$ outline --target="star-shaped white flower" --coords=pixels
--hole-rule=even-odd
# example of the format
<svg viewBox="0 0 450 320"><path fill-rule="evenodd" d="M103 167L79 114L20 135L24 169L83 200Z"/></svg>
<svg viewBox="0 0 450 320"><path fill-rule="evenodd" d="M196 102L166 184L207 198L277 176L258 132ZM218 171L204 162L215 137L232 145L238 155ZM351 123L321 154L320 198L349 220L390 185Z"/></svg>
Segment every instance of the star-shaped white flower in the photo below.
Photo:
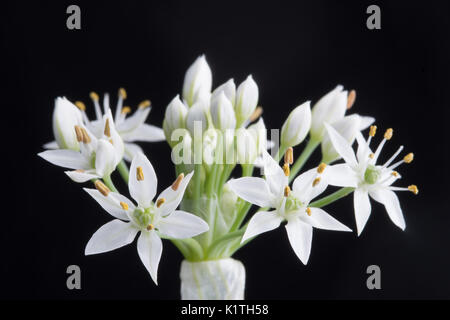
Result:
<svg viewBox="0 0 450 320"><path fill-rule="evenodd" d="M327 182L332 185L347 187L355 187L354 196L354 205L358 236L362 232L371 213L371 207L369 196L376 201L382 203L385 207L390 218L395 225L404 230L406 226L398 198L393 191L410 191L417 194L419 189L414 185L404 188L392 186L394 182L401 178L400 174L393 170L403 163L410 163L413 159L413 154L409 153L401 160L393 164L392 163L403 149L402 145L391 158L382 165L377 165L376 163L386 141L392 138L393 130L389 129L385 132L384 137L374 153L370 148L370 142L376 131L376 126L371 126L369 136L366 142L361 133L357 134L358 149L356 155L353 150L350 143L339 134L333 127L326 125L327 131L333 145L336 150L344 160L345 164L334 165L328 173Z"/></svg>
<svg viewBox="0 0 450 320"><path fill-rule="evenodd" d="M151 110L151 104L149 100L145 100L140 103L137 110L129 117L126 116L131 112L131 108L127 106L122 106L127 96L125 89L119 89L117 104L114 119L117 131L124 142L124 160L131 161L134 156L142 151L141 147L134 143L138 141L145 142L156 142L165 140L164 132L161 128L145 123L146 120ZM91 92L90 96L94 104L97 120L90 121L85 112L85 105L79 101L75 102L81 111L87 127L98 137L101 133L101 121L102 113L99 101L99 97L95 92ZM109 95L105 93L103 101L103 109L105 113L110 109Z"/></svg>
<svg viewBox="0 0 450 320"><path fill-rule="evenodd" d="M254 177L245 177L228 181L230 188L241 198L260 207L270 207L276 210L257 212L251 219L242 240L246 240L257 235L278 228L282 221L287 221L286 229L291 246L298 257L303 263L307 265L311 249L313 228L341 231L352 231L320 208L309 207L309 203L326 189L327 185L321 176L325 169L325 164L320 165L317 169L312 169L300 175L294 180L292 191L288 185L288 172L282 169L274 159L264 149L263 154L265 179Z"/></svg>
<svg viewBox="0 0 450 320"><path fill-rule="evenodd" d="M121 160L124 152L124 147L123 142L116 129L112 117L110 110L103 117L101 124L102 131L98 138L86 127L81 124L73 127L77 141L79 144L79 151L67 149L48 150L40 153L38 155L53 164L74 170L65 172L73 181L81 183L93 179L102 178L111 174Z"/></svg>
<svg viewBox="0 0 450 320"><path fill-rule="evenodd" d="M102 253L116 249L131 243L139 232L141 232L137 244L138 255L154 281L157 285L157 272L162 250L162 242L159 235L177 239L191 238L208 230L209 226L205 221L194 215L184 211L176 210L183 197L186 188L194 172L190 172L185 178L182 173L174 183L160 194L155 203L152 202L157 190L157 178L153 167L144 154L140 153L132 160L130 171L129 190L131 197L137 202L137 206L123 195L111 191L98 180L96 184L97 189L84 189L110 214L117 219L105 224L94 233L87 245L85 251L86 255Z"/></svg>

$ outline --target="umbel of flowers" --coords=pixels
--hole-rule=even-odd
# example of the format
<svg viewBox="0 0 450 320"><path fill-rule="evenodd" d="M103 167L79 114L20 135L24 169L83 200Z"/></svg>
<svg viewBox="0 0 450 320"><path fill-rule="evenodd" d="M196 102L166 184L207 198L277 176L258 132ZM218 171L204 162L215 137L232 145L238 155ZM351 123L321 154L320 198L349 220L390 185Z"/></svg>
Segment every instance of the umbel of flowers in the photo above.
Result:
<svg viewBox="0 0 450 320"><path fill-rule="evenodd" d="M387 128L380 143L372 150L371 143L376 137L377 128L373 118L349 112L356 99L355 90L347 92L340 84L312 105L309 101L301 103L291 111L281 128L279 136L269 141L259 102L258 87L251 74L237 86L232 78L213 90L211 70L204 56L200 56L187 70L181 93L172 99L166 109L162 129L145 123L151 108L150 100L143 101L132 115L130 106L123 106L127 95L124 89L119 90L113 118L108 94L104 94L102 106L98 94L91 92L96 119L90 121L85 103L78 101L73 103L65 98L56 98L53 116L53 129L55 140L45 145L46 150L38 155L56 165L69 169L66 173L74 182L92 184L95 188L83 188L114 219L98 229L87 243L85 254L89 255L114 250L133 242L139 233L137 247L138 255L153 280L157 284L158 265L162 255L162 238L172 242L184 257L180 272L181 282L181 298L186 299L244 299L245 268L241 262L232 258L234 253L259 235L284 225L290 248L305 266L310 258L313 229L340 231L352 231L323 208L327 205L352 194L357 234L361 234L371 213L371 199L383 204L389 217L403 231L406 225L396 192L405 190L417 194L419 189L414 185L403 187L393 185L401 176L397 169L402 163L412 163L414 156L409 152L398 161L403 145L383 163L379 161L384 144L393 138L393 128ZM150 162L136 141L168 141L175 172L173 184L162 191L157 198L157 176ZM129 197L115 188L110 174L117 169L128 186ZM320 145L322 161L301 172L311 155ZM324 195L329 186L340 187L337 191ZM367 127L369 131L367 140L362 133ZM352 147L357 140L356 153ZM131 162L130 169L125 161Z"/></svg>

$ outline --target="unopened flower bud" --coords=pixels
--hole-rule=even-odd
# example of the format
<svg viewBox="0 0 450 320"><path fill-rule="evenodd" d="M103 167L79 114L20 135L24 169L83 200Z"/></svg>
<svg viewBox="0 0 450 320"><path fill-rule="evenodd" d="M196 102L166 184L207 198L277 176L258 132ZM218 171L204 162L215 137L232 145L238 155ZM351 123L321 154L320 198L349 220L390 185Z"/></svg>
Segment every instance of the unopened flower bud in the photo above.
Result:
<svg viewBox="0 0 450 320"><path fill-rule="evenodd" d="M252 134L246 129L241 128L236 132L237 142L237 159L240 164L254 164L255 160L257 156L257 145L255 140Z"/></svg>
<svg viewBox="0 0 450 320"><path fill-rule="evenodd" d="M257 106L259 93L257 84L256 84L251 75L249 75L245 81L240 84L237 90L236 96L236 100L235 109L236 113L237 127L240 127L252 114Z"/></svg>
<svg viewBox="0 0 450 320"><path fill-rule="evenodd" d="M295 146L299 144L304 140L310 129L311 125L311 114L310 103L311 102L307 101L294 109L289 115L282 127L281 134L281 145L286 148Z"/></svg>
<svg viewBox="0 0 450 320"><path fill-rule="evenodd" d="M171 135L175 129L184 128L187 114L188 113L188 109L179 98L178 94L169 104L166 109L165 114L163 125L165 135L167 141L170 141Z"/></svg>
<svg viewBox="0 0 450 320"><path fill-rule="evenodd" d="M184 99L191 107L194 103L194 98L198 91L202 91L211 92L212 84L212 75L211 70L206 60L204 54L203 56L198 57L194 63L189 67L185 75L182 94Z"/></svg>
<svg viewBox="0 0 450 320"><path fill-rule="evenodd" d="M222 91L231 103L234 107L235 102L236 92L236 87L233 79L229 79L227 82L221 85L214 90L212 94L211 100L213 100L219 96Z"/></svg>
<svg viewBox="0 0 450 320"><path fill-rule="evenodd" d="M234 129L236 125L236 119L233 107L231 103L228 99L223 91L211 101L211 105L210 109L212 121L214 125L217 129L223 130L230 129Z"/></svg>
<svg viewBox="0 0 450 320"><path fill-rule="evenodd" d="M80 147L76 135L75 126L82 123L82 116L80 111L77 107L64 97L58 97L55 101L55 105L53 115L53 130L56 141L60 149L69 149L73 150L78 151Z"/></svg>

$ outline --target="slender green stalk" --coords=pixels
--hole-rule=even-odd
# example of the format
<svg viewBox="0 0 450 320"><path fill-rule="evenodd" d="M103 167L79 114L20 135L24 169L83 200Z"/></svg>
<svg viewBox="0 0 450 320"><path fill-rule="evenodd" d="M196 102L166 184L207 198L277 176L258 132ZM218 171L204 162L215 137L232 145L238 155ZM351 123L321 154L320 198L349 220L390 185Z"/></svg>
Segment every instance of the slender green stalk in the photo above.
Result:
<svg viewBox="0 0 450 320"><path fill-rule="evenodd" d="M230 227L230 232L233 232L238 229L242 222L245 218L252 204L246 201L242 200L244 203L240 208L238 212L231 228Z"/></svg>
<svg viewBox="0 0 450 320"><path fill-rule="evenodd" d="M120 174L124 181L128 184L129 178L129 170L124 160L120 160L122 161L118 164L117 168Z"/></svg>
<svg viewBox="0 0 450 320"><path fill-rule="evenodd" d="M311 203L310 204L311 207L316 207L318 208L323 207L336 201L350 194L354 191L355 188L351 187L345 187L329 195Z"/></svg>
<svg viewBox="0 0 450 320"><path fill-rule="evenodd" d="M289 182L290 182L295 178L297 174L301 169L309 158L313 152L318 146L320 143L320 141L317 141L312 139L310 140L309 140L306 146L299 157L295 162L291 169L290 170L290 175Z"/></svg>
<svg viewBox="0 0 450 320"><path fill-rule="evenodd" d="M274 158L276 162L279 162L281 158L287 149L288 148L282 145L280 145L280 147L277 152L277 153Z"/></svg>
<svg viewBox="0 0 450 320"><path fill-rule="evenodd" d="M103 178L103 180L106 185L111 191L118 192L118 191L114 185L113 183L110 175L105 175Z"/></svg>

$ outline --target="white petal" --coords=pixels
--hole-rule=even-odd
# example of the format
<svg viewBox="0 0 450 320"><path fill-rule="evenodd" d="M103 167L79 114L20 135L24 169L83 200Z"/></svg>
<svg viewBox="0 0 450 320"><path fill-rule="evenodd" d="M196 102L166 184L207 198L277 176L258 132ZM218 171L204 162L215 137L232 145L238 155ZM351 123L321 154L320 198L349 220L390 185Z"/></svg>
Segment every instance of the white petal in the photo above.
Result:
<svg viewBox="0 0 450 320"><path fill-rule="evenodd" d="M312 242L312 232L313 228L309 225L303 222L298 219L292 219L285 226L291 246L295 253L302 263L306 265L308 261L310 255Z"/></svg>
<svg viewBox="0 0 450 320"><path fill-rule="evenodd" d="M357 227L358 236L361 234L366 224L371 212L371 206L368 194L368 192L360 189L355 189L354 194L354 204L355 216Z"/></svg>
<svg viewBox="0 0 450 320"><path fill-rule="evenodd" d="M74 169L90 169L90 165L84 156L80 153L76 151L63 149L57 150L49 150L39 153L38 155L49 162L55 165L67 168Z"/></svg>
<svg viewBox="0 0 450 320"><path fill-rule="evenodd" d="M96 173L103 177L110 174L115 170L116 162L116 151L113 145L109 142L101 138L98 142L96 151L95 166Z"/></svg>
<svg viewBox="0 0 450 320"><path fill-rule="evenodd" d="M288 185L288 179L279 165L271 156L266 150L262 150L262 154L264 163L264 173L266 181L272 193L276 195L283 192L284 188Z"/></svg>
<svg viewBox="0 0 450 320"><path fill-rule="evenodd" d="M336 150L345 161L349 164L353 166L357 165L355 154L348 141L345 140L334 128L327 124L325 124L328 134L333 145Z"/></svg>
<svg viewBox="0 0 450 320"><path fill-rule="evenodd" d="M164 202L161 207L157 209L162 216L165 216L173 212L178 206L183 198L186 188L190 181L195 171L193 171L186 175L182 180L179 186L178 186L177 190L173 190L171 186L167 188L159 195L158 200L164 197Z"/></svg>
<svg viewBox="0 0 450 320"><path fill-rule="evenodd" d="M328 181L321 177L320 182L313 186L314 180L320 176L317 172L316 167L307 171L296 177L293 183L292 190L296 197L300 199L303 203L308 203L315 198L320 194L324 192L328 185ZM325 171L328 169L326 167Z"/></svg>
<svg viewBox="0 0 450 320"><path fill-rule="evenodd" d="M124 137L125 142L126 141L134 141L153 142L164 141L165 137L163 129L160 128L155 126L144 123L145 124L142 124L134 130L133 130L131 134Z"/></svg>
<svg viewBox="0 0 450 320"><path fill-rule="evenodd" d="M357 158L360 163L366 160L367 160L367 156L371 153L372 153L371 149L368 147L367 142L364 138L360 131L356 134L356 138L358 145L357 154Z"/></svg>
<svg viewBox="0 0 450 320"><path fill-rule="evenodd" d="M277 215L275 211L268 212L266 211L261 211L255 213L252 218L251 218L241 242L243 242L250 238L265 232L270 231L279 227L279 226L283 220L279 215Z"/></svg>
<svg viewBox="0 0 450 320"><path fill-rule="evenodd" d="M344 187L357 187L358 182L358 178L354 170L347 164L343 163L344 164L339 164L327 166L323 175L329 185Z"/></svg>
<svg viewBox="0 0 450 320"><path fill-rule="evenodd" d="M133 241L138 231L131 223L127 223L119 220L114 220L108 223L107 223L97 230L93 235L89 241L86 247L85 251L85 255L96 254L114 250L130 243Z"/></svg>
<svg viewBox="0 0 450 320"><path fill-rule="evenodd" d="M124 143L124 154L123 158L127 161L131 162L134 157L138 154L140 153L144 153L142 148L138 145L134 143Z"/></svg>
<svg viewBox="0 0 450 320"><path fill-rule="evenodd" d="M153 280L157 285L157 275L158 267L162 252L162 242L154 230L150 231L143 231L140 236L138 240L137 247L139 256L142 262L150 274Z"/></svg>
<svg viewBox="0 0 450 320"><path fill-rule="evenodd" d="M131 164L130 170L129 181L129 190L132 197L138 202L139 206L146 208L150 206L152 199L155 197L157 188L157 179L156 174L152 165L145 155L140 152L133 160ZM141 167L143 172L144 178L143 180L137 180L137 167Z"/></svg>
<svg viewBox="0 0 450 320"><path fill-rule="evenodd" d="M172 238L179 239L190 238L205 232L209 230L208 224L202 219L190 213L178 210L173 212L168 216L163 218L158 222L157 227L160 232L165 235Z"/></svg>
<svg viewBox="0 0 450 320"><path fill-rule="evenodd" d="M65 171L66 174L75 182L79 183L83 183L93 179L97 179L102 177L98 175L88 172L82 172L78 171L74 170L76 171Z"/></svg>
<svg viewBox="0 0 450 320"><path fill-rule="evenodd" d="M334 218L322 209L318 208L311 207L311 215L302 215L301 219L312 226L316 228L327 230L342 231L353 231Z"/></svg>
<svg viewBox="0 0 450 320"><path fill-rule="evenodd" d="M46 149L59 149L59 147L56 141L52 141L50 142L49 142L43 145L45 146L42 146Z"/></svg>
<svg viewBox="0 0 450 320"><path fill-rule="evenodd" d="M370 190L370 196L377 201L384 205L389 216L393 223L401 229L403 230L406 228L406 224L403 215L398 198L394 192L390 190L386 189L380 189L376 190Z"/></svg>
<svg viewBox="0 0 450 320"><path fill-rule="evenodd" d="M114 192L110 192L106 197L101 194L98 190L94 189L84 188L84 190L96 200L100 204L103 209L114 217L123 220L128 221L130 220L128 216L126 211L120 206L120 202L123 202L127 204L131 213L135 208L134 204L130 200L124 196L118 193Z"/></svg>
<svg viewBox="0 0 450 320"><path fill-rule="evenodd" d="M375 118L368 116L360 116L361 121L360 125L359 130L362 130L361 131L367 128L375 122Z"/></svg>
<svg viewBox="0 0 450 320"><path fill-rule="evenodd" d="M256 205L260 207L267 207L265 206L273 207L273 197L265 180L261 178L253 177L242 177L242 178L230 180L227 184L238 196L246 201Z"/></svg>
<svg viewBox="0 0 450 320"><path fill-rule="evenodd" d="M151 111L151 107L147 107L145 108L139 108L134 112L132 116L126 118L120 125L117 129L120 134L121 135L125 135L130 132L132 132L135 130L144 123L150 112Z"/></svg>

